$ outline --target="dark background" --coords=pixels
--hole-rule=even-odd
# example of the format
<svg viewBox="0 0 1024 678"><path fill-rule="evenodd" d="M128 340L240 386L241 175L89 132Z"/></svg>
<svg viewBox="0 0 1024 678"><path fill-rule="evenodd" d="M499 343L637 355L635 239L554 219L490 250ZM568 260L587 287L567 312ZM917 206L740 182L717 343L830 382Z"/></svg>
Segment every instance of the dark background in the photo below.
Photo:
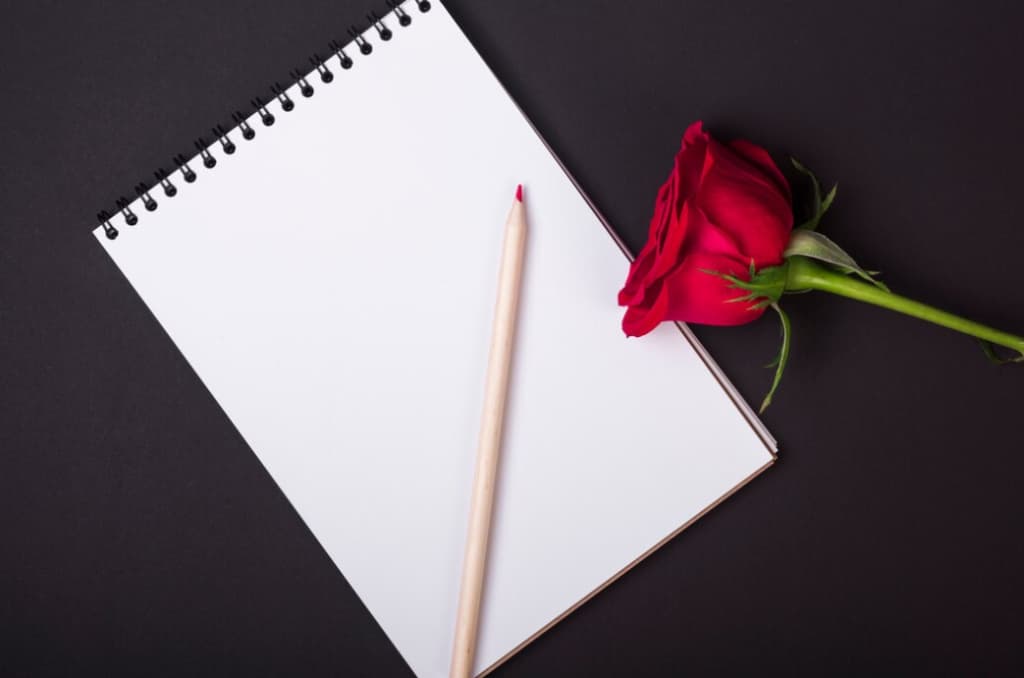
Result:
<svg viewBox="0 0 1024 678"><path fill-rule="evenodd" d="M275 2L35 2L1 3L0 236L0 675L404 676L409 671L145 307L90 235L95 216L208 130L279 80L376 6L374 0ZM795 332L792 363L766 422L782 443L779 463L508 663L497 676L995 673L1020 672L1024 570L1021 425L1024 366L993 367L969 338L845 300L814 294L786 299ZM841 190L823 229L895 289L1024 334L1024 218L1018 209L1024 176L1021 10L1020 3L846 2L570 2L449 0L449 8L501 79L632 247L641 244L653 200L686 125L700 117L721 137L740 135L802 160ZM775 320L766 318L750 327L696 330L748 399L759 402L779 337Z"/></svg>

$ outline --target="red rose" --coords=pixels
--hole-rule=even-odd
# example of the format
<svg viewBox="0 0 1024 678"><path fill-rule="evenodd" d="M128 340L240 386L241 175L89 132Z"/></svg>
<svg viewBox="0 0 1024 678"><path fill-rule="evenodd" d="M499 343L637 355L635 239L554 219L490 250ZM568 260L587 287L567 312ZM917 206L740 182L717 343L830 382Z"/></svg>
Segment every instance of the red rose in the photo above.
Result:
<svg viewBox="0 0 1024 678"><path fill-rule="evenodd" d="M725 145L708 136L699 120L686 131L670 177L659 191L646 245L632 264L624 287L619 294L619 304L627 307L622 326L627 336L643 336L664 320L717 325L740 325L757 319L765 308L751 308L750 302L729 303L745 292L729 287L730 283L711 271L749 280L751 263L756 270L781 264L794 222L788 182L764 149L740 139Z"/></svg>

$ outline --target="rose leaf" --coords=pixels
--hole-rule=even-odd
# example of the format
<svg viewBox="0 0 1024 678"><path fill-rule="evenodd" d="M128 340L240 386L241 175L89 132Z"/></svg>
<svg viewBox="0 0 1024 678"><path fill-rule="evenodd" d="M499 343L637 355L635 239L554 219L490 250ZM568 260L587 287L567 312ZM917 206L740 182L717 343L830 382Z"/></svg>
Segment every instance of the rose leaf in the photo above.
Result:
<svg viewBox="0 0 1024 678"><path fill-rule="evenodd" d="M854 259L835 243L821 233L805 230L795 230L783 255L787 258L794 256L802 256L820 261L830 265L847 275L853 274L883 290L889 291L887 286L873 277L876 273L864 270L856 263Z"/></svg>
<svg viewBox="0 0 1024 678"><path fill-rule="evenodd" d="M983 351L990 361L998 365L1003 365L1013 363L1024 363L1024 353L1009 358L1003 357L998 354L994 345L990 342L978 339Z"/></svg>

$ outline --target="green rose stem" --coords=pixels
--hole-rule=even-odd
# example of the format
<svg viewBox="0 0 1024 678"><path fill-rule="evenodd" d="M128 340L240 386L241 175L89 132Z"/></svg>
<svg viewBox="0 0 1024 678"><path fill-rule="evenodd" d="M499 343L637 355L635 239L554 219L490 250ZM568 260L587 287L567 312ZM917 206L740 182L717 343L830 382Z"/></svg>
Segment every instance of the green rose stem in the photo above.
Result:
<svg viewBox="0 0 1024 678"><path fill-rule="evenodd" d="M977 323L914 300L892 293L861 280L827 268L801 256L789 257L784 290L795 292L810 290L819 290L882 307L952 329L990 343L1016 351L1024 356L1024 338Z"/></svg>

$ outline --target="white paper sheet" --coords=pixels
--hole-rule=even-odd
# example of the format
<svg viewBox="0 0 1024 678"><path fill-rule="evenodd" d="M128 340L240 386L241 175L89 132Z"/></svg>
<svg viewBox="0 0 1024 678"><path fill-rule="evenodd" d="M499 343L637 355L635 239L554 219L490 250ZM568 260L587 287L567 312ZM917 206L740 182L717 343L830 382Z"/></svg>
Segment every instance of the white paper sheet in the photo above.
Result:
<svg viewBox="0 0 1024 678"><path fill-rule="evenodd" d="M317 92L310 100L290 89L296 110L286 113L273 103L277 124L267 129L253 116L256 139L244 142L236 129L234 156L210 149L220 162L212 171L192 162L199 178L168 199L158 190L159 209L151 214L135 203L141 221L110 242L98 228L95 235L147 304L417 675L447 676L503 223L517 183L522 182L531 230L477 664L483 671L772 461L770 438L761 436L677 328L665 326L640 341L623 338L615 298L628 266L622 252L439 3L426 15L406 4L415 21L406 29L387 16L395 37L385 45L369 30L374 52L343 72L333 59L334 83L309 78Z"/></svg>

